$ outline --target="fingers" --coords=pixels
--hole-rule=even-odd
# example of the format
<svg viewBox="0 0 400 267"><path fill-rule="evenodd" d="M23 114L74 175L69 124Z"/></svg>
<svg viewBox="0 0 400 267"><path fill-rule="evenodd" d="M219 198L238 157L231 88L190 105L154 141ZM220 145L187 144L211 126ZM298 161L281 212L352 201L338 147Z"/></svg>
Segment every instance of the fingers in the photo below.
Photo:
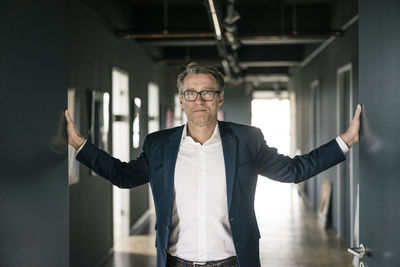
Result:
<svg viewBox="0 0 400 267"><path fill-rule="evenodd" d="M360 104L358 104L357 107L355 115L355 117L360 117L361 111L362 113L362 108Z"/></svg>
<svg viewBox="0 0 400 267"><path fill-rule="evenodd" d="M360 120L361 112L362 112L362 108L360 104L358 104L356 110L356 111L353 118L352 122L357 121L355 120Z"/></svg>
<svg viewBox="0 0 400 267"><path fill-rule="evenodd" d="M67 108L65 111L65 116L68 124L69 123L73 123L72 119L68 110Z"/></svg>
<svg viewBox="0 0 400 267"><path fill-rule="evenodd" d="M68 110L66 108L65 113L65 115L67 123L67 133L69 134L73 134L77 133L77 131L74 123L72 119Z"/></svg>
<svg viewBox="0 0 400 267"><path fill-rule="evenodd" d="M357 108L355 114L352 121L351 122L349 127L345 133L341 135L343 141L347 144L349 148L353 146L355 143L359 142L360 121L360 115L361 117L362 107L358 103Z"/></svg>
<svg viewBox="0 0 400 267"><path fill-rule="evenodd" d="M70 115L67 108L66 110L65 108L65 117L68 122L70 119Z"/></svg>

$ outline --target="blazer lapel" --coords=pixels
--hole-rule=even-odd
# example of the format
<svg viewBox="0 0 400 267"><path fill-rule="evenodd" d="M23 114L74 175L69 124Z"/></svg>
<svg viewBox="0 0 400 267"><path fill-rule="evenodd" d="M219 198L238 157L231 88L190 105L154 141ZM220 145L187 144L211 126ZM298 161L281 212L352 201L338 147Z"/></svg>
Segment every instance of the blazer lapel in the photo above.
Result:
<svg viewBox="0 0 400 267"><path fill-rule="evenodd" d="M170 135L169 140L165 145L163 154L164 182L165 187L166 191L166 198L168 201L168 209L171 213L172 209L173 192L174 182L174 175L176 162L181 140L182 135L183 125ZM171 220L171 215L170 218Z"/></svg>
<svg viewBox="0 0 400 267"><path fill-rule="evenodd" d="M233 190L235 179L236 164L237 150L237 138L232 134L232 130L223 122L218 122L222 143L226 174L227 193L228 205L228 210L230 210L231 206Z"/></svg>

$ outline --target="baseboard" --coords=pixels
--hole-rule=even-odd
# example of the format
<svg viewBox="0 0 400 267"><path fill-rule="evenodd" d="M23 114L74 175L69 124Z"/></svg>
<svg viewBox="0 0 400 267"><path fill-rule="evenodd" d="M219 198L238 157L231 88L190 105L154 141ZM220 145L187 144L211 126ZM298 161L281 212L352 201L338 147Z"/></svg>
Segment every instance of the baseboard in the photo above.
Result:
<svg viewBox="0 0 400 267"><path fill-rule="evenodd" d="M111 247L104 255L99 261L97 265L95 266L101 266L105 263L108 258L112 256L114 252L113 247Z"/></svg>
<svg viewBox="0 0 400 267"><path fill-rule="evenodd" d="M136 234L141 227L143 227L143 224L148 223L150 223L151 219L151 218L154 214L155 213L154 210L148 209L133 225L130 230L130 235L132 235Z"/></svg>

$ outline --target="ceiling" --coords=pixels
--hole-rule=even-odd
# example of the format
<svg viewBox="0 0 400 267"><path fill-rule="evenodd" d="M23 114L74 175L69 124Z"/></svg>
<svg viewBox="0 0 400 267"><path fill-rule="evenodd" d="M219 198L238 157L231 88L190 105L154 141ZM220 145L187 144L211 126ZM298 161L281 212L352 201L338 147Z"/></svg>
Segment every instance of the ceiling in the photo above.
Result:
<svg viewBox="0 0 400 267"><path fill-rule="evenodd" d="M214 65L220 68L225 74L229 83L234 84L253 83L253 85L267 84L280 82L285 84L291 67L300 65L314 49L331 36L340 36L342 31L332 28L332 15L335 6L334 1L328 0L155 0L125 0L131 6L130 28L117 31L117 35L121 38L133 39L146 48L154 61L173 66L185 64L192 61ZM218 35L218 24L222 35Z"/></svg>

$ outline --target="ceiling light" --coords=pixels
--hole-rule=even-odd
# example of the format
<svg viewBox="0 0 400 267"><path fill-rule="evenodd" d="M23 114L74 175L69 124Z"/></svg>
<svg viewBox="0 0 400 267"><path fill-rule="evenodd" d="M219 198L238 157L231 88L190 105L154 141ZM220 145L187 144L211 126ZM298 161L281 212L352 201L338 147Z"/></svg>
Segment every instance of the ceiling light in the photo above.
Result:
<svg viewBox="0 0 400 267"><path fill-rule="evenodd" d="M213 0L208 0L212 17L213 22L216 35L217 40L221 40L222 38L222 34L218 19L216 12L216 11Z"/></svg>

